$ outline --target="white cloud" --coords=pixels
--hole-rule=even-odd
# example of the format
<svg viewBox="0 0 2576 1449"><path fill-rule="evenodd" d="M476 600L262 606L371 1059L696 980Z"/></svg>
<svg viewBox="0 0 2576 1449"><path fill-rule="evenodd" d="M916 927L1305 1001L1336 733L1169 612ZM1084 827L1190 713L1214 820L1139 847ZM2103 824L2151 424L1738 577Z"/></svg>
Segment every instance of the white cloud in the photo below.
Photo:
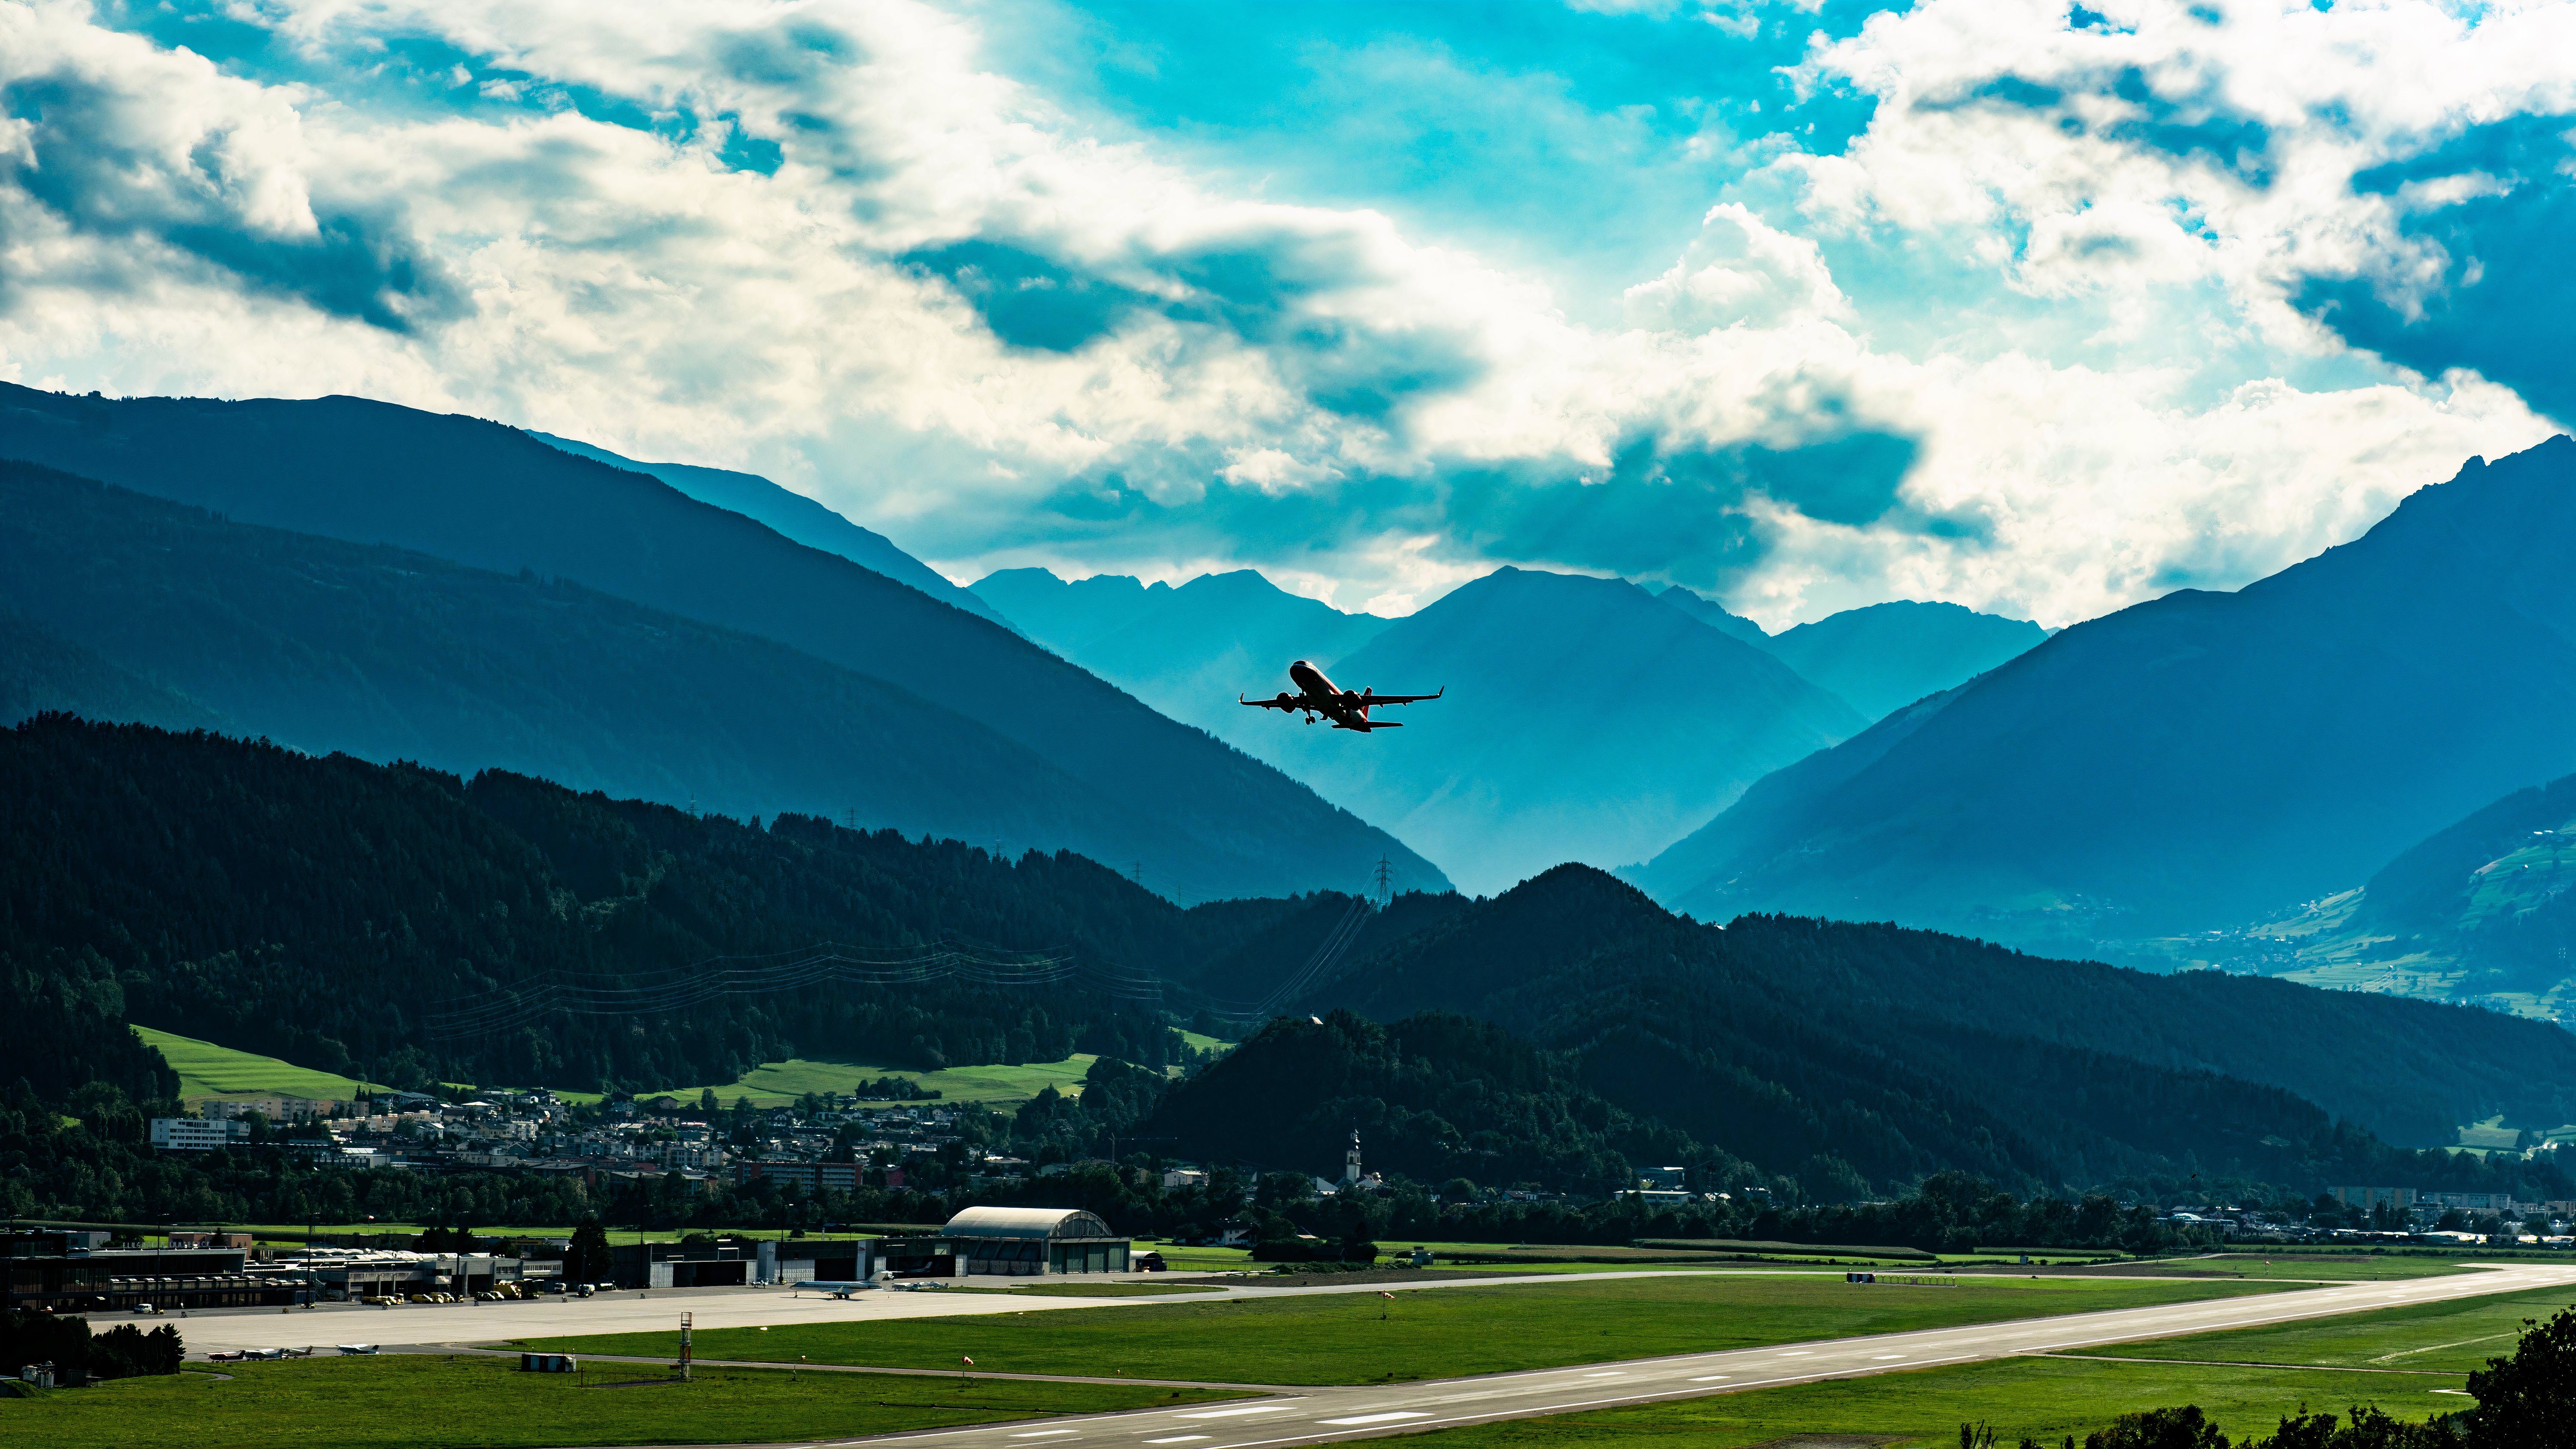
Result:
<svg viewBox="0 0 2576 1449"><path fill-rule="evenodd" d="M1883 596L1945 597L2063 622L2191 581L2240 582L2354 531L2406 489L2546 431L2514 396L2469 374L2316 391L2258 378L2217 396L2161 367L2082 366L1970 337L1909 356L1880 348L1814 241L1733 202L1714 206L1669 271L1628 288L1624 328L1574 324L1547 283L1374 213L1263 200L1198 179L1137 144L1102 144L1028 88L981 68L975 26L927 5L820 0L634 4L605 26L591 8L545 3L316 4L276 9L298 83L263 84L101 26L79 6L0 2L0 87L75 83L87 101L0 130L0 371L20 380L116 392L365 393L583 436L634 455L756 468L826 500L962 576L1025 561L1168 576L1176 560L1261 563L1348 606L1407 608L1504 559L1721 580L1771 622ZM2124 35L2067 31L2064 13L2014 0L1934 0L1811 53L1803 79L1880 95L1878 118L1844 156L1788 158L1816 228L1903 235L1978 256L2032 296L2111 298L2120 328L2203 326L2313 355L2336 346L2284 300L2292 273L2340 270L2420 286L2427 260L2391 218L2476 194L2476 177L2356 199L2352 171L2566 89L2536 48L2563 34L2565 8L2505 12L2474 28L2420 5L2250 14L2213 29L2161 3L2113 9ZM1708 484L1747 449L1787 450L1861 431L1918 440L1902 493L1879 522L1818 523L1777 477ZM2258 186L2241 158L2146 145L2120 127L2242 117L2267 127ZM474 62L425 76L451 110L385 102L384 39L437 36ZM2063 92L2051 106L1978 99L2006 74ZM586 116L574 90L658 117L652 129ZM2226 300L2212 316L2167 299L2197 288ZM775 170L740 164L745 142L775 147Z"/></svg>

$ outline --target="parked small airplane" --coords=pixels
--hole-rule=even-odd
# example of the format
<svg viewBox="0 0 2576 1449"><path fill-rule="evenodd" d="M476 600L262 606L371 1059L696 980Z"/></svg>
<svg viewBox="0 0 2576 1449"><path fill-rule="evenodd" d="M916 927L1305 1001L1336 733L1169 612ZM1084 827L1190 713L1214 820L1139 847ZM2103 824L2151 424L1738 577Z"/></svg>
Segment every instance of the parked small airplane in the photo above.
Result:
<svg viewBox="0 0 2576 1449"><path fill-rule="evenodd" d="M380 1352L377 1345L364 1343L336 1344L339 1352L344 1355L361 1356L374 1355Z"/></svg>
<svg viewBox="0 0 2576 1449"><path fill-rule="evenodd" d="M891 1276L890 1271L880 1270L873 1278L860 1280L805 1280L792 1285L799 1289L810 1288L827 1293L835 1299L849 1299L854 1293L882 1288Z"/></svg>
<svg viewBox="0 0 2576 1449"><path fill-rule="evenodd" d="M1375 695L1373 689L1353 692L1337 688L1320 670L1305 660L1296 660L1287 671L1299 694L1280 693L1275 698L1256 701L1238 695L1238 703L1251 707L1303 713L1310 724L1321 718L1329 720L1334 728L1365 732L1379 729L1401 727L1399 722L1371 720L1368 712L1375 707L1433 700L1445 695L1445 687L1431 695Z"/></svg>

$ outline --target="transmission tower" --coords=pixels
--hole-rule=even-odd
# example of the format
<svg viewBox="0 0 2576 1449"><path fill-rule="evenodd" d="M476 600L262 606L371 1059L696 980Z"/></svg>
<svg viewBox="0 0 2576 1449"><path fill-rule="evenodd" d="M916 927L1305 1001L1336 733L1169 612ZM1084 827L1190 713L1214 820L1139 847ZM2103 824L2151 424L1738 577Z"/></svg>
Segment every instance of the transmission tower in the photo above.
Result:
<svg viewBox="0 0 2576 1449"><path fill-rule="evenodd" d="M1375 896L1378 906L1383 910L1391 901L1391 868L1388 859L1382 855L1375 868L1373 879Z"/></svg>

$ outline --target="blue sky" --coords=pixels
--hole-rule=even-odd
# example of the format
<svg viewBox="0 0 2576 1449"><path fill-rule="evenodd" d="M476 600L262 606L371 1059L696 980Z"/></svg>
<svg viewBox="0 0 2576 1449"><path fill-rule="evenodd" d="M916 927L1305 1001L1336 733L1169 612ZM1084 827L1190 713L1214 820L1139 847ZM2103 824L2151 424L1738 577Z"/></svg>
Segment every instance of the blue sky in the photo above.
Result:
<svg viewBox="0 0 2576 1449"><path fill-rule="evenodd" d="M2362 530L2407 491L2555 432L2576 407L2564 354L2576 5L2029 3L1262 4L546 3L255 0L0 4L0 376L87 392L378 396L576 435L634 456L752 468L824 500L962 579L1022 563L1170 578L1244 565L1344 606L1403 612L1503 562L1689 583L1775 625L1889 597L1943 598L2058 625L2180 586L2232 587Z"/></svg>

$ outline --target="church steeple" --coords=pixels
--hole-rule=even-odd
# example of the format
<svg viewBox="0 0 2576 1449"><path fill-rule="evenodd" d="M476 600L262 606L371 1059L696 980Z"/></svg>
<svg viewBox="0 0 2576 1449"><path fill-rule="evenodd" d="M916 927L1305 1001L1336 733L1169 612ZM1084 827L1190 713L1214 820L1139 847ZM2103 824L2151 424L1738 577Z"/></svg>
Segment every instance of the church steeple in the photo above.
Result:
<svg viewBox="0 0 2576 1449"><path fill-rule="evenodd" d="M1362 1160L1359 1134L1355 1127L1351 1135L1350 1145L1347 1152L1343 1180L1344 1184L1358 1184L1362 1177Z"/></svg>

